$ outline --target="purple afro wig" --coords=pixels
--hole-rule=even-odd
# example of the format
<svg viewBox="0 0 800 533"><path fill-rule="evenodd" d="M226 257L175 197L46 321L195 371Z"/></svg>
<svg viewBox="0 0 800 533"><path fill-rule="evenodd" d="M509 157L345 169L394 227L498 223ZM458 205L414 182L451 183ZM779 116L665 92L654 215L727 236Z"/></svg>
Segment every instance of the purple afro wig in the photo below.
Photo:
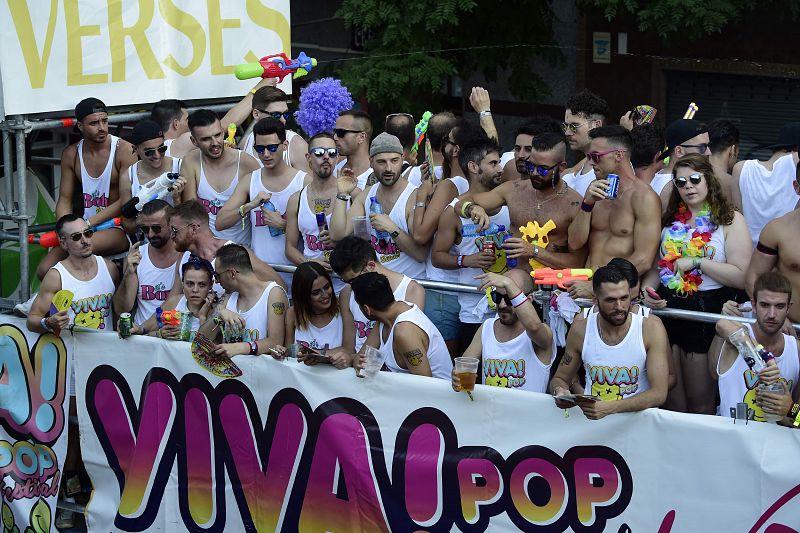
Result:
<svg viewBox="0 0 800 533"><path fill-rule="evenodd" d="M311 137L322 132L330 132L334 129L336 120L341 112L352 108L354 103L350 93L336 78L323 78L309 84L301 90L298 110L295 114L296 122L300 126L307 136Z"/></svg>

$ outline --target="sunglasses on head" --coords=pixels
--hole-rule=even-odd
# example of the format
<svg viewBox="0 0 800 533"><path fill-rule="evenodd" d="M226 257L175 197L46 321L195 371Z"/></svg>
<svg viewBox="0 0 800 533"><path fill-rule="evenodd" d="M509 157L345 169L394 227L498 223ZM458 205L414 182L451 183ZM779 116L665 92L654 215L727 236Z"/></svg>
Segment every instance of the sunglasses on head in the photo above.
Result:
<svg viewBox="0 0 800 533"><path fill-rule="evenodd" d="M73 241L78 242L82 237L86 237L88 239L92 237L94 230L90 229L87 229L82 232L75 232L69 235L69 238Z"/></svg>
<svg viewBox="0 0 800 533"><path fill-rule="evenodd" d="M168 147L163 144L155 148L148 148L143 150L143 153L145 157L153 157L156 153L156 151L161 154L163 154L167 151Z"/></svg>
<svg viewBox="0 0 800 533"><path fill-rule="evenodd" d="M507 294L501 294L495 289L490 292L491 299L495 306L499 305L500 301L504 301L509 306L511 306L511 301Z"/></svg>
<svg viewBox="0 0 800 533"><path fill-rule="evenodd" d="M158 224L153 225L138 225L136 228L146 235L151 231L155 234L160 234L162 230L162 225Z"/></svg>
<svg viewBox="0 0 800 533"><path fill-rule="evenodd" d="M271 144L267 145L254 145L253 148L255 152L262 155L265 151L269 151L271 153L275 153L280 145L278 144Z"/></svg>
<svg viewBox="0 0 800 533"><path fill-rule="evenodd" d="M686 148L697 148L700 154L704 154L709 147L709 143L699 143L701 144L691 145L687 145L683 144L678 146L680 146Z"/></svg>
<svg viewBox="0 0 800 533"><path fill-rule="evenodd" d="M548 177L551 171L557 167L562 163L560 162L548 167L540 165L537 165L531 162L526 160L524 163L527 174L533 175L535 171L538 176L544 177Z"/></svg>
<svg viewBox="0 0 800 533"><path fill-rule="evenodd" d="M310 150L310 153L316 157L320 158L327 154L331 158L335 158L338 154L338 148L331 148L315 147Z"/></svg>
<svg viewBox="0 0 800 533"><path fill-rule="evenodd" d="M689 181L695 186L699 184L702 181L703 175L699 173L694 173L689 176L687 181L687 177L677 177L673 179L675 186L679 188L684 188Z"/></svg>
<svg viewBox="0 0 800 533"><path fill-rule="evenodd" d="M336 128L332 131L334 132L334 136L341 138L345 136L349 133L360 133L363 131L359 130L355 130L340 128Z"/></svg>

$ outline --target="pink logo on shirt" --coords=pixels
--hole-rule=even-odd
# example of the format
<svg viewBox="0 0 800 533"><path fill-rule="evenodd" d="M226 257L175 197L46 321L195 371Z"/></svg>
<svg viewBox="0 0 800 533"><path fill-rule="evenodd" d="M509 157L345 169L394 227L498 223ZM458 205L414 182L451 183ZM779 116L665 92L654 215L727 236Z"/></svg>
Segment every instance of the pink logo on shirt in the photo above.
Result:
<svg viewBox="0 0 800 533"><path fill-rule="evenodd" d="M311 251L320 251L331 250L334 248L332 246L326 245L321 241L319 239L318 235L308 234L304 234L306 248Z"/></svg>
<svg viewBox="0 0 800 533"><path fill-rule="evenodd" d="M108 206L108 196L105 194L100 195L97 190L92 193L93 194L85 193L83 195L83 200L84 208L89 208L93 207L104 208Z"/></svg>
<svg viewBox="0 0 800 533"><path fill-rule="evenodd" d="M216 216L219 212L223 204L218 200L209 200L199 197L198 196L198 201L202 204L208 213Z"/></svg>
<svg viewBox="0 0 800 533"><path fill-rule="evenodd" d="M161 282L155 286L144 284L140 286L140 299L143 301L151 301L155 300L160 301L166 301L169 293Z"/></svg>

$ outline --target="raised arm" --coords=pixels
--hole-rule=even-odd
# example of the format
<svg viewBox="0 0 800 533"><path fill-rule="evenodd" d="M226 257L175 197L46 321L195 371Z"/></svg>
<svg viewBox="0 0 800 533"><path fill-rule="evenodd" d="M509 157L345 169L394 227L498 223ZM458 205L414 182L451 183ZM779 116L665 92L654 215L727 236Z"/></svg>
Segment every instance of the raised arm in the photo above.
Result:
<svg viewBox="0 0 800 533"><path fill-rule="evenodd" d="M419 245L425 245L430 242L439 225L439 219L442 213L447 206L456 196L458 191L454 183L448 179L437 182L429 201L427 196L430 186L425 184L426 180L423 179L423 183L418 191L417 202L423 202L427 205L423 207L417 207L414 211L414 225L412 235L415 243ZM421 189L423 193L418 192Z"/></svg>
<svg viewBox="0 0 800 533"><path fill-rule="evenodd" d="M479 119L481 127L489 138L497 141L499 137L497 130L492 117L490 107L491 107L490 96L487 90L482 87L473 87L469 99L471 105L475 112L479 114Z"/></svg>
<svg viewBox="0 0 800 533"><path fill-rule="evenodd" d="M124 262L124 272L120 286L117 289L113 296L113 309L118 314L131 311L136 303L136 297L139 286L138 283L138 266L141 260L141 254L140 250L141 242L137 242L132 245Z"/></svg>
<svg viewBox="0 0 800 533"><path fill-rule="evenodd" d="M250 90L244 96L235 106L228 110L221 120L222 128L226 128L230 123L234 123L238 126L242 124L252 113L252 103L254 92L261 88L268 85L273 87L277 85L277 78L263 78Z"/></svg>
<svg viewBox="0 0 800 533"><path fill-rule="evenodd" d="M367 192L357 193L357 181L351 169L346 168L341 171L337 181L337 188L338 192L337 196L334 200L334 205L330 221L329 228L331 239L336 242L353 233L353 228L352 217L365 216L364 207L364 200ZM344 200L341 197L353 195L351 194L359 194L356 196L351 196L350 201Z"/></svg>

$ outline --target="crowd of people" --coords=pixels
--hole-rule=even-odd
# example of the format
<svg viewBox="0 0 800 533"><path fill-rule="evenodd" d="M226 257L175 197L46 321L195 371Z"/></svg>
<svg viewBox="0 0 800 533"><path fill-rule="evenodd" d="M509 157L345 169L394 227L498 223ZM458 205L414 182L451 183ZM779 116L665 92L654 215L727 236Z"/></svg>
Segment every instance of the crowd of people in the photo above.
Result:
<svg viewBox="0 0 800 533"><path fill-rule="evenodd" d="M659 406L679 411L727 416L730 403L749 402L756 413L784 410L788 424L797 399L798 356L792 323L800 320L790 296L800 287L800 262L789 241L800 225L798 172L799 124L785 124L768 160L738 161L739 133L732 121L680 119L663 129L653 124L636 125L629 112L614 125L605 100L585 89L567 100L563 122L543 115L529 118L517 129L513 152L499 148L488 92L476 87L471 98L479 124L443 111L430 117L426 134L433 152L418 165L414 116L398 112L385 117L383 133L373 134L374 118L356 108L341 113L331 131L306 138L286 127L291 97L264 79L222 118L204 108L190 113L178 99L155 103L150 118L134 125L128 140L109 134L106 106L96 98L83 99L74 110L82 139L63 150L56 214L60 246L52 248L37 269L42 283L27 315L30 330L42 333L76 325L114 331L119 314L132 313L132 334L187 340L180 327L161 322L158 310L178 310L190 317L193 333L211 323L241 335L214 338L216 356L285 356L289 346L301 344L300 358L308 364L330 363L337 368L360 367L367 346L386 353L385 370L448 379L459 389L452 362L458 356L481 358L480 383L555 394L559 406L578 405L589 418ZM776 357L760 380L783 380L784 392L758 390L758 379L731 379L729 371L756 372L733 362L727 337L737 322L708 323L655 317L649 310L666 308L755 317L754 326L737 325ZM593 304L576 315L565 336L547 324L533 295L532 270L592 268L592 280L568 280L562 296ZM226 142L224 124L250 120L238 148ZM419 279L475 286L475 293L424 289ZM63 288L74 294L71 308L51 314L52 297ZM168 172L173 180L169 192L148 201L149 186ZM123 224L95 231L96 226L123 215ZM274 270L274 265L296 265L294 273ZM569 150L580 159L568 169Z"/></svg>

